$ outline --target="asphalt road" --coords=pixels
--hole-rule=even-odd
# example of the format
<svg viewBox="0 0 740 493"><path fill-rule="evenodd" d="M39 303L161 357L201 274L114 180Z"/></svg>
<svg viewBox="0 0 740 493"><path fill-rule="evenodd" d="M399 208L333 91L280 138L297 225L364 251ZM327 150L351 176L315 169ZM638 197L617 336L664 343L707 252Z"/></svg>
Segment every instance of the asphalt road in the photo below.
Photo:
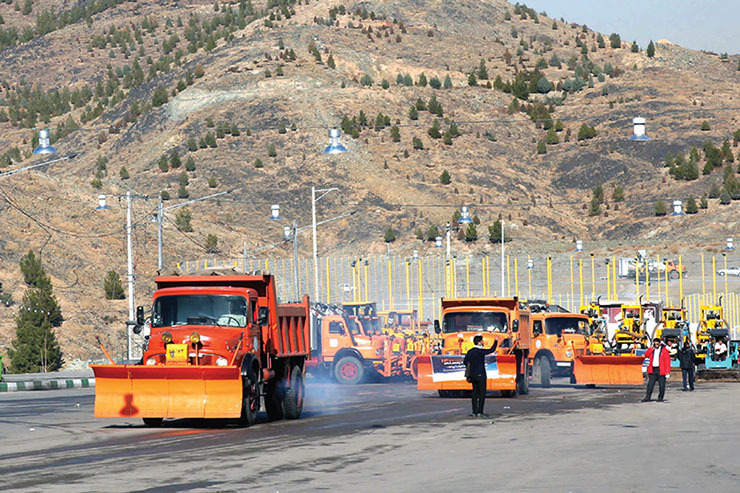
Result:
<svg viewBox="0 0 740 493"><path fill-rule="evenodd" d="M160 429L145 428L139 419L93 419L94 391L89 389L0 394L0 491L301 491L327 489L337 491L448 491L476 489L482 491L697 491L738 491L740 472L737 449L740 442L740 386L732 383L700 384L696 392L679 392L674 383L669 387L667 403L640 403L642 388L587 389L568 385L564 383L548 389L532 388L530 395L507 399L490 394L486 407L490 420L469 419L469 399L439 399L434 392L418 392L412 383L369 384L351 387L307 381L307 399L302 419L268 423L263 413L257 425L242 429L227 421L173 420Z"/></svg>

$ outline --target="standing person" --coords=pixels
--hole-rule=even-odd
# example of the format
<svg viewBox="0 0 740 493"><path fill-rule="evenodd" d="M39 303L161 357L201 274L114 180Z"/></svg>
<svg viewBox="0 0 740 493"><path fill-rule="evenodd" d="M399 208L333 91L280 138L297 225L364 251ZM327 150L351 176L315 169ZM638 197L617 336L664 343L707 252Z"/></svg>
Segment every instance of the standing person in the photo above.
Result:
<svg viewBox="0 0 740 493"><path fill-rule="evenodd" d="M694 391L694 386L695 356L695 351L693 345L687 336L686 337L680 350L678 356L682 373L683 387L682 391Z"/></svg>
<svg viewBox="0 0 740 493"><path fill-rule="evenodd" d="M653 339L653 346L646 351L645 358L649 360L648 369L648 380L645 398L641 402L647 402L651 400L653 390L656 380L659 384L659 389L658 402L664 402L666 377L670 372L670 358L669 351L662 343L660 338L657 337Z"/></svg>
<svg viewBox="0 0 740 493"><path fill-rule="evenodd" d="M472 400L472 410L471 417L482 417L487 418L490 416L483 412L485 401L487 385L487 380L485 364L485 356L492 353L496 350L498 343L496 339L490 349L483 349L483 335L476 335L473 339L474 347L467 352L463 361L466 367L467 378L473 387L471 396Z"/></svg>

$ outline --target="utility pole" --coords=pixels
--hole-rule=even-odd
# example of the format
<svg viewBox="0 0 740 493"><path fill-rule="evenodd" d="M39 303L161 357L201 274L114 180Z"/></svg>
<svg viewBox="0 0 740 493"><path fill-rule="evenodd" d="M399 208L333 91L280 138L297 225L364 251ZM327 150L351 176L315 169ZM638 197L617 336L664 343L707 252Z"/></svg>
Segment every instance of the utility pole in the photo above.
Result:
<svg viewBox="0 0 740 493"><path fill-rule="evenodd" d="M132 321L135 320L135 297L134 278L132 233L131 210L131 205L132 201L131 192L127 191L126 195L127 217L126 227L127 241L127 266L128 288L129 314L128 320ZM126 325L127 335L127 359L131 361L132 357L131 336L132 326L128 324Z"/></svg>
<svg viewBox="0 0 740 493"><path fill-rule="evenodd" d="M158 232L158 271L161 273L163 266L163 200L160 193L160 195L158 198L158 210L157 214Z"/></svg>
<svg viewBox="0 0 740 493"><path fill-rule="evenodd" d="M501 224L501 289L502 297L506 297L505 282L505 251L504 242L505 238L504 229L504 222L502 219Z"/></svg>
<svg viewBox="0 0 740 493"><path fill-rule="evenodd" d="M317 241L316 211L316 189L312 186L312 235L313 243L312 247L314 276L314 300L318 301L319 284L318 273Z"/></svg>

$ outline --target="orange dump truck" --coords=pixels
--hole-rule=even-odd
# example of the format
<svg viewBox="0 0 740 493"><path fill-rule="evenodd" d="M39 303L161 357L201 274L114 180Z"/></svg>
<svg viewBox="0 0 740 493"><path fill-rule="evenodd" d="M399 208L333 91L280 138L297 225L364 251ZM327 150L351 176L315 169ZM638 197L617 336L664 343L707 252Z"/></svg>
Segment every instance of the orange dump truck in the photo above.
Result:
<svg viewBox="0 0 740 493"><path fill-rule="evenodd" d="M414 355L408 354L406 339L378 334L374 327L364 325L357 317L348 315L344 306L316 304L312 309L311 339L312 356L308 363L308 372L329 375L339 383L351 385L361 383L368 374L376 373L384 377L410 375L410 367Z"/></svg>
<svg viewBox="0 0 740 493"><path fill-rule="evenodd" d="M306 296L301 303L277 305L274 278L269 275L211 275L207 276L177 276L156 278L157 290L154 294L151 318L146 320L142 306L137 309L136 332L144 331L147 342L140 365L92 365L96 378L95 417L141 417L148 426L159 426L164 418L237 418L245 425L254 424L263 395L268 419L299 418L303 407L305 363L309 355L309 304Z"/></svg>
<svg viewBox="0 0 740 493"><path fill-rule="evenodd" d="M531 350L532 366L532 381L545 387L551 386L551 376L571 376L573 363L576 357L588 354L591 343L589 336L589 316L581 314L540 311L532 314L532 346Z"/></svg>
<svg viewBox="0 0 740 493"><path fill-rule="evenodd" d="M527 375L530 344L530 312L520 307L517 297L507 298L475 298L441 299L443 323L434 322L435 330L442 338L441 354L419 356L416 360L418 380L417 385L418 390L437 390L440 396L444 397L460 395L464 391L473 389L465 379L464 354L473 346L473 337L479 334L483 336L483 347L490 347L496 339L499 344L497 351L486 358L487 390L500 390L504 396L513 396L518 392L524 394L528 393L528 380Z"/></svg>

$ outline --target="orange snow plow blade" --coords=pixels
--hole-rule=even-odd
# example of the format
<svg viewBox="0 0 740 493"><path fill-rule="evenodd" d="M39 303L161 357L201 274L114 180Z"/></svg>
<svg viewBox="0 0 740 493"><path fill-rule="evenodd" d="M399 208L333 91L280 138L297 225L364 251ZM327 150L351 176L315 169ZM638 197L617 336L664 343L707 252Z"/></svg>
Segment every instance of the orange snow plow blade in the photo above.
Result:
<svg viewBox="0 0 740 493"><path fill-rule="evenodd" d="M641 356L617 356L597 355L595 356L579 356L574 360L573 373L577 384L596 385L643 385L642 363L645 358Z"/></svg>
<svg viewBox="0 0 740 493"><path fill-rule="evenodd" d="M417 384L417 390L472 390L472 385L465 378L465 367L463 363L464 355L425 355L416 358L416 369L418 377ZM490 355L486 357L487 385L487 390L514 390L516 386L516 357L512 355Z"/></svg>
<svg viewBox="0 0 740 493"><path fill-rule="evenodd" d="M95 417L208 418L239 418L241 413L242 383L239 368L235 367L203 366L152 366L130 365L91 365L95 375Z"/></svg>

